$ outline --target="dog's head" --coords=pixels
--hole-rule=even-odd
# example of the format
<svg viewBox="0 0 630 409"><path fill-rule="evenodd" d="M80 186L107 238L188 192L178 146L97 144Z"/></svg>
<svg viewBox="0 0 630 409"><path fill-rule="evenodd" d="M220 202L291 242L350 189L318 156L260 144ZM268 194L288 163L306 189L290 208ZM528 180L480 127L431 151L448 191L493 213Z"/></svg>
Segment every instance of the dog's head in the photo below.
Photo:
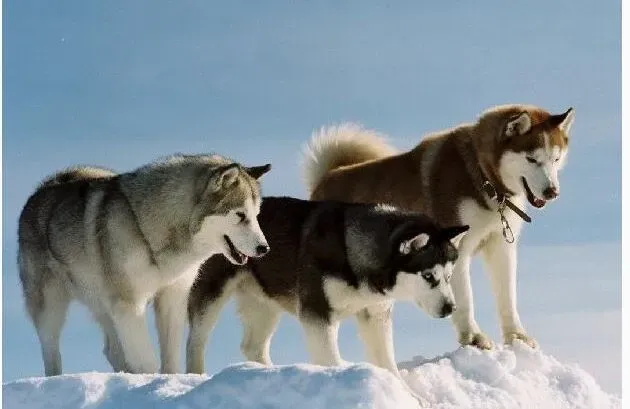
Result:
<svg viewBox="0 0 630 409"><path fill-rule="evenodd" d="M395 298L408 300L414 302L432 317L439 318L447 317L456 309L456 305L450 283L454 265L458 255L457 247L461 239L468 230L470 226L459 226L428 230L422 225L409 224L402 231L398 232L394 241L394 266L397 272L396 283L392 290L392 294Z"/></svg>
<svg viewBox="0 0 630 409"><path fill-rule="evenodd" d="M209 249L221 253L230 261L235 264L242 265L246 263L249 257L260 257L266 254L270 249L266 239L259 225L257 217L260 210L261 200L260 185L258 179L272 168L269 164L261 166L246 168L236 163L232 163L209 170L207 176L200 179L197 192L199 200L196 206L191 226L194 235Z"/></svg>
<svg viewBox="0 0 630 409"><path fill-rule="evenodd" d="M570 108L562 114L552 115L542 110L531 107L520 107L516 106L504 111L500 123L498 149L500 153L498 164L499 175L507 188L517 194L524 194L531 205L537 208L542 208L548 201L556 199L560 195L559 171L564 165L568 149L569 134L575 117L574 110Z"/></svg>

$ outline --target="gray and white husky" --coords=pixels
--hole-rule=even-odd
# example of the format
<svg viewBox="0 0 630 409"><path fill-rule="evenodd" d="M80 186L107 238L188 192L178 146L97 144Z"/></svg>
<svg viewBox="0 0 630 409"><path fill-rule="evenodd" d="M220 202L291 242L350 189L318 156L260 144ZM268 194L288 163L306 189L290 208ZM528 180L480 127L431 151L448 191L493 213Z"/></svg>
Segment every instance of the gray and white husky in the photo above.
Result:
<svg viewBox="0 0 630 409"><path fill-rule="evenodd" d="M370 362L400 376L394 358L391 314L393 303L397 299L415 302L432 317L448 317L456 307L449 282L453 265L458 255L456 245L469 226L442 228L423 215L404 213L390 207L327 201L318 202L287 198L263 198L259 222L273 250L264 258L253 259L243 266L235 266L220 256L213 257L203 264L189 296L190 332L187 347L187 371L201 373L204 369L204 350L208 335L214 326L220 311L228 299L235 293L244 331L241 350L247 359L270 365L270 340L283 310L298 316L304 330L307 347L313 363L323 365L338 365L343 363L337 344L338 326L343 318L354 315Z"/></svg>
<svg viewBox="0 0 630 409"><path fill-rule="evenodd" d="M218 155L176 155L140 168L132 172L119 174L102 168L78 167L62 171L44 180L28 200L19 218L19 269L27 309L36 328L41 346L46 376L62 373L59 339L69 303L76 298L88 307L105 334L105 355L115 371L152 373L158 370L145 318L147 303L154 301L161 356L161 371L167 373L178 372L180 350L186 319L187 296L201 263L213 254L222 253L233 263L244 264L249 257L258 257L267 253L269 247L256 219L260 206L260 187L257 179L270 169L270 165L247 168Z"/></svg>

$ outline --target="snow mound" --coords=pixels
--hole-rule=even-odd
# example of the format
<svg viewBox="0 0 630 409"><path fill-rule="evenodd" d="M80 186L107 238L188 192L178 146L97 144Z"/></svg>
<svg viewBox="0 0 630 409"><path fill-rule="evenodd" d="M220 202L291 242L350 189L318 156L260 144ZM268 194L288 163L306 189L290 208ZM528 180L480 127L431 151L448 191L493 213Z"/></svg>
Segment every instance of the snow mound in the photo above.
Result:
<svg viewBox="0 0 630 409"><path fill-rule="evenodd" d="M3 385L4 407L15 409L44 409L63 408L67 409L160 408L186 409L191 408L235 409L256 408L305 408L413 408L418 406L402 383L387 371L365 364L328 368L306 364L271 367L266 367L256 363L244 363L228 367L212 377L200 375L145 375L89 373L54 377L25 379Z"/></svg>
<svg viewBox="0 0 630 409"><path fill-rule="evenodd" d="M398 364L404 379L412 389L431 402L434 408L447 409L455 408L478 409L510 408L527 409L604 409L621 408L621 399L603 391L594 378L575 364L564 364L539 350L533 350L520 342L512 347L500 347L490 351L482 351L471 347L461 348L451 353L431 359L416 357L408 362L402 362Z"/></svg>
<svg viewBox="0 0 630 409"><path fill-rule="evenodd" d="M368 364L358 364L332 368L303 364L269 367L253 363L242 363L227 368L212 376L200 375L144 375L88 373L45 378L30 378L3 384L3 406L10 409L69 409L158 408L189 409L198 408L233 409L384 408L418 408L418 404L402 382L386 371ZM429 401L434 408L477 408L606 409L621 408L621 398L604 392L591 376L575 365L565 365L539 351L518 345L511 348L501 348L491 351L481 351L471 348L462 348L448 354L428 360L420 357L400 364L403 378L416 393Z"/></svg>

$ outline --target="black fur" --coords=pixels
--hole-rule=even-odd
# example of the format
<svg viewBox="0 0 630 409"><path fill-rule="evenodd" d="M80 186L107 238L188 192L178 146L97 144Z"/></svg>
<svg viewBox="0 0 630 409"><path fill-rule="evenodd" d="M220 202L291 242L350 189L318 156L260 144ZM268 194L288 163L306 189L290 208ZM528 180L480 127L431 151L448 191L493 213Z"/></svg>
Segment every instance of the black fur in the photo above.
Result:
<svg viewBox="0 0 630 409"><path fill-rule="evenodd" d="M401 271L417 273L456 259L458 250L448 240L468 228L462 227L443 229L426 216L398 211L386 211L369 204L346 203L330 201L308 201L284 197L268 197L263 199L258 220L272 250L262 258L248 260L247 267L266 295L272 298L281 297L298 298L301 311L327 321L332 308L324 294L323 283L324 277L336 277L357 289L361 283L366 283L372 291L384 293L396 284L397 273ZM233 265L219 254L209 259L201 266L199 275L192 289L189 301L189 316L198 311L202 311L209 301L219 296L225 283L242 268ZM430 236L429 243L422 249L405 255L400 253L400 243L424 232ZM363 251L361 257L352 252Z"/></svg>

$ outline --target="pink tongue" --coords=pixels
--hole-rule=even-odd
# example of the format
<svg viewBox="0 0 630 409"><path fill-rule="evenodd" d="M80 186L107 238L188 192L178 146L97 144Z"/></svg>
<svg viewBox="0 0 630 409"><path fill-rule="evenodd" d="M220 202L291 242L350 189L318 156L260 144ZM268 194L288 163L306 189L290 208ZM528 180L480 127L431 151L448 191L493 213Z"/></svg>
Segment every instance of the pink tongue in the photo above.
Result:
<svg viewBox="0 0 630 409"><path fill-rule="evenodd" d="M546 201L542 199L536 198L534 200L534 205L539 208L543 207L546 203Z"/></svg>

